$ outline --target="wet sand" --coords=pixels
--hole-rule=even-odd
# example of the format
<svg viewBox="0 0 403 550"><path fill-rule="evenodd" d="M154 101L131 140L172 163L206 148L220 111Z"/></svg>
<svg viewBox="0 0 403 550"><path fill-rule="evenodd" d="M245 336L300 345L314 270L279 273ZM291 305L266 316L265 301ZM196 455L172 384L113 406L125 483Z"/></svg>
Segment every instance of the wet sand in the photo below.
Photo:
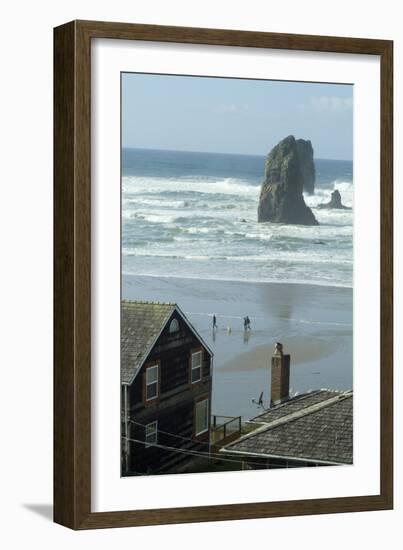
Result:
<svg viewBox="0 0 403 550"><path fill-rule="evenodd" d="M213 404L213 414L230 415L241 415L246 419L260 413L251 400L264 392L264 402L267 406L270 391L270 359L276 341L282 342L286 353L291 353L290 385L294 393L319 388L348 389L352 387L352 288L276 283L253 283L123 275L122 282L122 297L128 299L165 301L176 302L214 353ZM251 331L244 332L243 318L246 314L251 319ZM218 330L212 331L212 319L214 312L217 317Z"/></svg>
<svg viewBox="0 0 403 550"><path fill-rule="evenodd" d="M332 354L336 350L336 345L332 345L332 342L326 342L323 340L311 338L309 347L307 346L306 339L298 336L287 338L286 353L290 354L292 358L292 363L294 366L305 363L317 361ZM251 350L241 354L233 359L224 363L221 369L222 372L237 372L252 368L256 369L267 368L267 361L273 351L273 345L262 345L252 348Z"/></svg>

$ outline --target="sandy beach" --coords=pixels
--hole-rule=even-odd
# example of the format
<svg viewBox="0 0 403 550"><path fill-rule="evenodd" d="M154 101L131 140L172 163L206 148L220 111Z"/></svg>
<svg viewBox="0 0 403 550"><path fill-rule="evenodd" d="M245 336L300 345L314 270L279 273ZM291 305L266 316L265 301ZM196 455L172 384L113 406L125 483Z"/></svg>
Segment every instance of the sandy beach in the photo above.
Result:
<svg viewBox="0 0 403 550"><path fill-rule="evenodd" d="M167 301L177 303L214 353L213 401L212 414L227 415L241 415L247 419L259 413L259 409L251 401L264 391L264 403L267 407L270 393L270 358L276 341L282 342L286 352L291 354L291 377L290 384L293 393L320 388L347 389L352 388L352 303L353 292L351 288L285 283L253 283L169 277L122 275L122 298L134 300ZM246 314L251 320L250 332L244 332L243 319ZM212 314L217 316L218 329L212 332Z"/></svg>

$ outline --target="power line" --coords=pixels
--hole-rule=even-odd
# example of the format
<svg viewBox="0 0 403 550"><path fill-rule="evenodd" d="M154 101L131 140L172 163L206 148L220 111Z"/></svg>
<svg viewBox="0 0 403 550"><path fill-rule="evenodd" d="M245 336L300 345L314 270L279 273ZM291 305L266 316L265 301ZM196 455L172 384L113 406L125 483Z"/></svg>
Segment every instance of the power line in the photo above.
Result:
<svg viewBox="0 0 403 550"><path fill-rule="evenodd" d="M205 442L194 439L181 436L177 434L175 434L161 430L157 427L157 433L159 433L178 438L183 440L188 441L201 445L211 445L210 442ZM221 459L223 459L221 454L217 453L213 453L209 452L209 456L213 458L214 457ZM136 424L143 427L147 426L143 424L133 420L129 420L129 422ZM199 451L197 452L201 452L203 451Z"/></svg>
<svg viewBox="0 0 403 550"><path fill-rule="evenodd" d="M176 452L192 456L197 456L208 459L214 459L215 457L209 453L205 453L197 451L187 450L160 444L156 443L151 443L132 438L124 437L122 438L126 440L144 445L156 447L171 451L172 452ZM220 455L219 459L223 461L236 463L239 464L244 464L244 463L257 465L261 466L261 463L254 462L248 461L242 461L234 459L225 458Z"/></svg>
<svg viewBox="0 0 403 550"><path fill-rule="evenodd" d="M210 460L215 460L215 457L208 453L204 453L200 451L193 451L189 449L180 449L177 447L171 447L167 445L162 445L159 443L149 443L145 441L141 441L140 439L135 439L128 437L123 437L128 441L132 441L135 443L139 443L142 445L146 445L152 447L156 447L170 451L185 454L187 455L201 457ZM237 464L244 464L244 461L240 460L236 460L229 458L225 458L220 456L220 460L227 462L233 462ZM252 463L248 461L248 464L252 464Z"/></svg>
<svg viewBox="0 0 403 550"><path fill-rule="evenodd" d="M164 431L157 428L157 432L174 437L179 438L183 440L190 441L200 444L204 444L208 445L210 443L205 443L201 441L194 439L182 436L178 434L172 434L174 433ZM129 418L129 422L138 425L142 427L146 427L146 425L135 421L130 419Z"/></svg>
<svg viewBox="0 0 403 550"><path fill-rule="evenodd" d="M153 446L175 452L179 452L193 456L199 456L208 459L212 459L235 463L262 466L262 463L253 461L248 458L242 461L234 459L224 458L222 454L216 453L199 451L188 449L183 449L155 443L150 443L143 441L121 436L125 439L148 446ZM182 436L161 430L157 429L157 434L159 433L195 443L208 445L210 443L205 443L191 438L187 438ZM143 427L147 425L132 420L128 421ZM321 436L319 434L316 441L320 440ZM344 417L347 418L348 414Z"/></svg>

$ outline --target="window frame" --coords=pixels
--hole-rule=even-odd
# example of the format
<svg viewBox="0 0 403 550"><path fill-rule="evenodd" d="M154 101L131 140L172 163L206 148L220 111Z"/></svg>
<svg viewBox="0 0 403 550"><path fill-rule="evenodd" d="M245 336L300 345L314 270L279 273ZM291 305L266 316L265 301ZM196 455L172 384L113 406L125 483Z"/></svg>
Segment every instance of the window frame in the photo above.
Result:
<svg viewBox="0 0 403 550"><path fill-rule="evenodd" d="M169 334L176 334L176 333L180 332L180 327L179 320L175 317L173 317L170 322L169 325L168 330ZM175 329L174 330L170 328L174 325Z"/></svg>
<svg viewBox="0 0 403 550"><path fill-rule="evenodd" d="M149 402L153 401L159 398L159 383L160 369L160 365L159 363L155 363L150 365L146 366L145 370L144 397L144 401L148 403ZM157 369L157 373L156 380L150 383L149 384L147 380L148 376L148 371L152 369ZM156 386L156 395L151 397L148 397L147 391L149 386L151 386L155 384Z"/></svg>
<svg viewBox="0 0 403 550"><path fill-rule="evenodd" d="M210 398L207 396L195 402L194 415L194 435L197 437L209 432L209 418L210 402ZM204 403L206 403L205 417L206 421L206 428L200 431L197 431L197 408L201 406Z"/></svg>
<svg viewBox="0 0 403 550"><path fill-rule="evenodd" d="M158 419L154 421L150 422L145 425L145 435L144 437L145 449L152 447L154 447L157 443L158 445ZM151 442L147 442L147 428L148 428L153 425L155 425L155 429L153 434L151 435L155 435L155 441Z"/></svg>
<svg viewBox="0 0 403 550"><path fill-rule="evenodd" d="M190 361L190 380L191 384L195 384L203 380L203 375L202 371L203 365L203 348L197 348L199 349L191 350ZM193 367L193 356L195 355L199 355L200 353L200 362L199 366L195 367ZM193 372L199 369L200 373L199 379L193 380Z"/></svg>

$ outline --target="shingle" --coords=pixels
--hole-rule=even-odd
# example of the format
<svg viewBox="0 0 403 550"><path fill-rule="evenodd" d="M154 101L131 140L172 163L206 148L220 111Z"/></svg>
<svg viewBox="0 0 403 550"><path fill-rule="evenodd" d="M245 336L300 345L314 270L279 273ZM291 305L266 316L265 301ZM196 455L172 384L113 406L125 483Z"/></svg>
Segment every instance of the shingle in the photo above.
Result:
<svg viewBox="0 0 403 550"><path fill-rule="evenodd" d="M255 421L265 421L270 422L295 412L299 411L330 398L337 396L340 392L329 390L316 390L308 393L302 394L274 407L271 408L253 419Z"/></svg>
<svg viewBox="0 0 403 550"><path fill-rule="evenodd" d="M152 346L173 312L176 306L172 303L147 302L131 301L122 301L121 306L121 384L130 384L145 360L150 351Z"/></svg>
<svg viewBox="0 0 403 550"><path fill-rule="evenodd" d="M226 450L240 451L287 457L296 459L351 464L353 460L353 399L352 392L346 393L340 392L318 391L292 399L285 404L279 405L256 417L256 421L268 424L267 429L263 427L226 446ZM287 420L287 415L295 415ZM324 406L319 408L322 401Z"/></svg>

